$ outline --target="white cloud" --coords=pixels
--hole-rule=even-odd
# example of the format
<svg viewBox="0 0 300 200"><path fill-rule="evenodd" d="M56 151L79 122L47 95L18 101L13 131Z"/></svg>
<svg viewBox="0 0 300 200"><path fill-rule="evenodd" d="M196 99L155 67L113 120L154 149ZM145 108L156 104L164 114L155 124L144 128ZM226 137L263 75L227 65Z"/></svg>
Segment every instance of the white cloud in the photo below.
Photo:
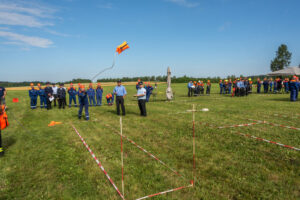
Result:
<svg viewBox="0 0 300 200"><path fill-rule="evenodd" d="M28 36L23 35L11 32L4 31L0 31L0 37L3 37L16 42L20 42L24 44L36 47L47 48L54 43L52 41L44 38Z"/></svg>
<svg viewBox="0 0 300 200"><path fill-rule="evenodd" d="M112 9L113 7L113 5L111 3L108 3L104 4L98 5L99 8L108 9Z"/></svg>
<svg viewBox="0 0 300 200"><path fill-rule="evenodd" d="M36 27L49 26L54 24L45 21L45 18L53 18L52 14L56 11L54 9L43 7L39 5L30 3L31 2L26 2L26 6L22 1L2 1L0 0L0 24L9 25L14 25L30 27Z"/></svg>
<svg viewBox="0 0 300 200"><path fill-rule="evenodd" d="M191 2L187 0L166 0L166 1L174 3L178 5L183 6L189 8L193 8L199 6L199 3Z"/></svg>
<svg viewBox="0 0 300 200"><path fill-rule="evenodd" d="M0 10L0 24L11 25L15 25L31 27L40 27L48 25L53 25L53 24L46 22L42 22L35 18L35 17L27 15L17 13L1 12Z"/></svg>

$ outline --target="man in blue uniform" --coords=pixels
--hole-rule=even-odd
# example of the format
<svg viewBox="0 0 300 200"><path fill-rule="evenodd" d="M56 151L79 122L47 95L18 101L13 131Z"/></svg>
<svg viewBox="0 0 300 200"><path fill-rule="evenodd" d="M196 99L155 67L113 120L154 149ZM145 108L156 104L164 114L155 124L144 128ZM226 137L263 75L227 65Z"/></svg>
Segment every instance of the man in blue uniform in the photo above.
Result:
<svg viewBox="0 0 300 200"><path fill-rule="evenodd" d="M223 94L223 89L224 87L221 79L219 82L220 92L220 94Z"/></svg>
<svg viewBox="0 0 300 200"><path fill-rule="evenodd" d="M47 108L47 102L45 94L45 90L43 89L42 88L40 84L38 82L38 89L39 87L38 94L40 98L40 108Z"/></svg>
<svg viewBox="0 0 300 200"><path fill-rule="evenodd" d="M7 93L6 94L6 89L4 87L0 87L0 104L6 106L5 97Z"/></svg>
<svg viewBox="0 0 300 200"><path fill-rule="evenodd" d="M73 85L73 83L71 83L69 89L68 88L69 100L69 107L73 106L72 105L72 101L74 101L75 108L76 106L77 108L76 97L77 93L76 89Z"/></svg>
<svg viewBox="0 0 300 200"><path fill-rule="evenodd" d="M53 90L51 86L50 88L50 83L48 82L47 81L45 89L43 90L45 90L45 94L47 103L47 110L51 109L51 104L52 102L50 101L50 97L54 96L53 95Z"/></svg>
<svg viewBox="0 0 300 200"><path fill-rule="evenodd" d="M87 90L87 94L89 98L89 106L92 106L92 102L94 106L96 106L95 95L95 91L92 86L92 83L89 84L89 89Z"/></svg>
<svg viewBox="0 0 300 200"><path fill-rule="evenodd" d="M117 115L120 115L120 106L121 104L122 111L122 115L125 116L125 110L124 101L124 97L125 97L127 93L125 87L121 85L121 81L120 79L117 83L117 85L114 89L113 92L115 96L116 94L116 103L117 111Z"/></svg>
<svg viewBox="0 0 300 200"><path fill-rule="evenodd" d="M232 81L233 80L229 79L228 86L228 93L231 94L232 86Z"/></svg>
<svg viewBox="0 0 300 200"><path fill-rule="evenodd" d="M264 89L264 93L268 93L269 84L269 80L268 82L267 78L264 78L263 83Z"/></svg>
<svg viewBox="0 0 300 200"><path fill-rule="evenodd" d="M153 90L153 88L150 84L150 81L145 89L146 89L146 102L149 102L149 100Z"/></svg>
<svg viewBox="0 0 300 200"><path fill-rule="evenodd" d="M86 120L89 120L88 102L87 91L86 93L84 85L81 85L80 88L79 93L78 91L79 103L80 104L79 107L78 118L81 119L82 115L83 106L85 109L85 116Z"/></svg>
<svg viewBox="0 0 300 200"><path fill-rule="evenodd" d="M260 93L261 91L261 83L260 78L257 78L257 93Z"/></svg>
<svg viewBox="0 0 300 200"><path fill-rule="evenodd" d="M36 109L37 102L38 92L34 87L34 84L32 83L30 84L31 88L29 91L30 102L31 108L32 109Z"/></svg>
<svg viewBox="0 0 300 200"><path fill-rule="evenodd" d="M102 104L102 98L103 92L103 88L102 88L100 83L97 84L96 92L97 106L101 106Z"/></svg>
<svg viewBox="0 0 300 200"><path fill-rule="evenodd" d="M297 81L295 75L290 82L289 86L290 90L290 101L294 101L293 102L297 100L298 92L298 86Z"/></svg>

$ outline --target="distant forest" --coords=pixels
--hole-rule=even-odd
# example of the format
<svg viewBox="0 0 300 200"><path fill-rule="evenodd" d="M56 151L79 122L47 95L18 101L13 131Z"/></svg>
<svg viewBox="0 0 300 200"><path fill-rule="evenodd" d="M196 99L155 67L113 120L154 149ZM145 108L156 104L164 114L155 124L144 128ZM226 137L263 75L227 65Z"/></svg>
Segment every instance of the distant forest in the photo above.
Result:
<svg viewBox="0 0 300 200"><path fill-rule="evenodd" d="M166 82L167 80L167 76L145 76L141 77L133 77L113 78L108 78L98 79L97 82L116 82L117 80L121 80L124 82L135 82L139 79L146 82L150 81L151 82ZM209 80L213 83L218 83L221 78L222 77L211 77L201 78L184 76L180 77L173 76L172 79L172 83L187 83L191 80L196 81L200 80L206 82ZM44 81L34 81L30 82L28 81L18 82L14 82L0 81L0 86L5 87L12 87L25 86L29 86L31 82L35 84L39 83L43 85L47 83ZM77 78L79 79L74 79L70 81L62 82L56 82L56 84L65 83L65 84L74 83L90 83L91 81L92 80ZM256 83L256 79L258 78L262 79L267 76L263 75L258 75L260 76L249 76L249 78L252 78L253 82ZM223 80L225 79L229 79L231 78L233 80L237 77L233 75L231 76L226 77L228 78L222 78ZM244 77L242 75L238 77Z"/></svg>

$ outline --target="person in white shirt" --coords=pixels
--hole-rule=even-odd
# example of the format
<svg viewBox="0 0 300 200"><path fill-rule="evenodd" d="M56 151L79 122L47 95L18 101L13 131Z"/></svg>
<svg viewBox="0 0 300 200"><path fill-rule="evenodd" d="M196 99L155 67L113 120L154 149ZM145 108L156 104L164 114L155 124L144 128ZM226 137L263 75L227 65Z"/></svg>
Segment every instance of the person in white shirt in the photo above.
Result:
<svg viewBox="0 0 300 200"><path fill-rule="evenodd" d="M147 116L146 107L146 90L143 86L143 82L139 82L139 89L137 90L137 94L133 96L137 97L138 101L138 105L140 110L140 115L145 117Z"/></svg>
<svg viewBox="0 0 300 200"><path fill-rule="evenodd" d="M54 103L54 107L56 107L56 101L58 97L57 94L58 87L54 84L56 83L53 83L53 88L52 86L54 101L53 99Z"/></svg>

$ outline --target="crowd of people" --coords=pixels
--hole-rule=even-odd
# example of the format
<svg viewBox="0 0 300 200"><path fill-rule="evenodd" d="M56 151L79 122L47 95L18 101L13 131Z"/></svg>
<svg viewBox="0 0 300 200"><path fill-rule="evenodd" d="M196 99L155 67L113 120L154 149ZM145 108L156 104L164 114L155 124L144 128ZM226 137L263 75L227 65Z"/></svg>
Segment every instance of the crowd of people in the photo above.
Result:
<svg viewBox="0 0 300 200"><path fill-rule="evenodd" d="M89 116L88 109L89 106L102 106L102 98L104 90L99 82L94 90L93 85L91 82L86 90L84 85L79 83L78 85L78 89L71 83L69 88L65 88L64 84L60 84L58 88L54 83L51 87L49 81L44 88L38 83L36 89L33 83L31 83L31 89L29 90L30 104L32 110L37 108L38 97L40 100L40 108L44 108L48 110L52 109L52 102L54 107L58 106L59 109L65 109L67 104L66 99L68 93L69 97L69 107L77 107L77 99L78 97L79 109L78 117L81 118L82 114L83 108L85 109L85 116L86 120L89 120ZM117 110L117 114L120 115L120 107L122 111L122 115L125 115L124 99L127 94L125 87L121 84L121 80L119 80L116 87L114 88L113 92L109 93L104 97L106 97L107 105L112 106L115 100ZM141 116L146 116L146 108L145 103L149 102L151 94L154 88L148 82L144 85L142 81L138 80L136 85L138 102L139 107L141 111ZM145 90L145 95L141 96L141 95ZM141 89L143 89L141 94Z"/></svg>
<svg viewBox="0 0 300 200"><path fill-rule="evenodd" d="M258 77L256 82L257 93L261 93L261 88L263 85L263 93L290 93L290 100L295 102L298 98L298 93L300 88L300 84L298 76L294 76L291 79L287 78L283 79L280 77L274 79L270 78L264 78L262 82ZM252 92L253 86L253 82L251 78L244 78L240 77L242 78L237 78L233 81L230 79L219 80L219 84L220 94L229 94L232 96L246 96ZM198 81L190 81L188 84L188 97L203 95L206 87L206 94L209 95L211 90L211 84L209 79L206 84L200 80Z"/></svg>

